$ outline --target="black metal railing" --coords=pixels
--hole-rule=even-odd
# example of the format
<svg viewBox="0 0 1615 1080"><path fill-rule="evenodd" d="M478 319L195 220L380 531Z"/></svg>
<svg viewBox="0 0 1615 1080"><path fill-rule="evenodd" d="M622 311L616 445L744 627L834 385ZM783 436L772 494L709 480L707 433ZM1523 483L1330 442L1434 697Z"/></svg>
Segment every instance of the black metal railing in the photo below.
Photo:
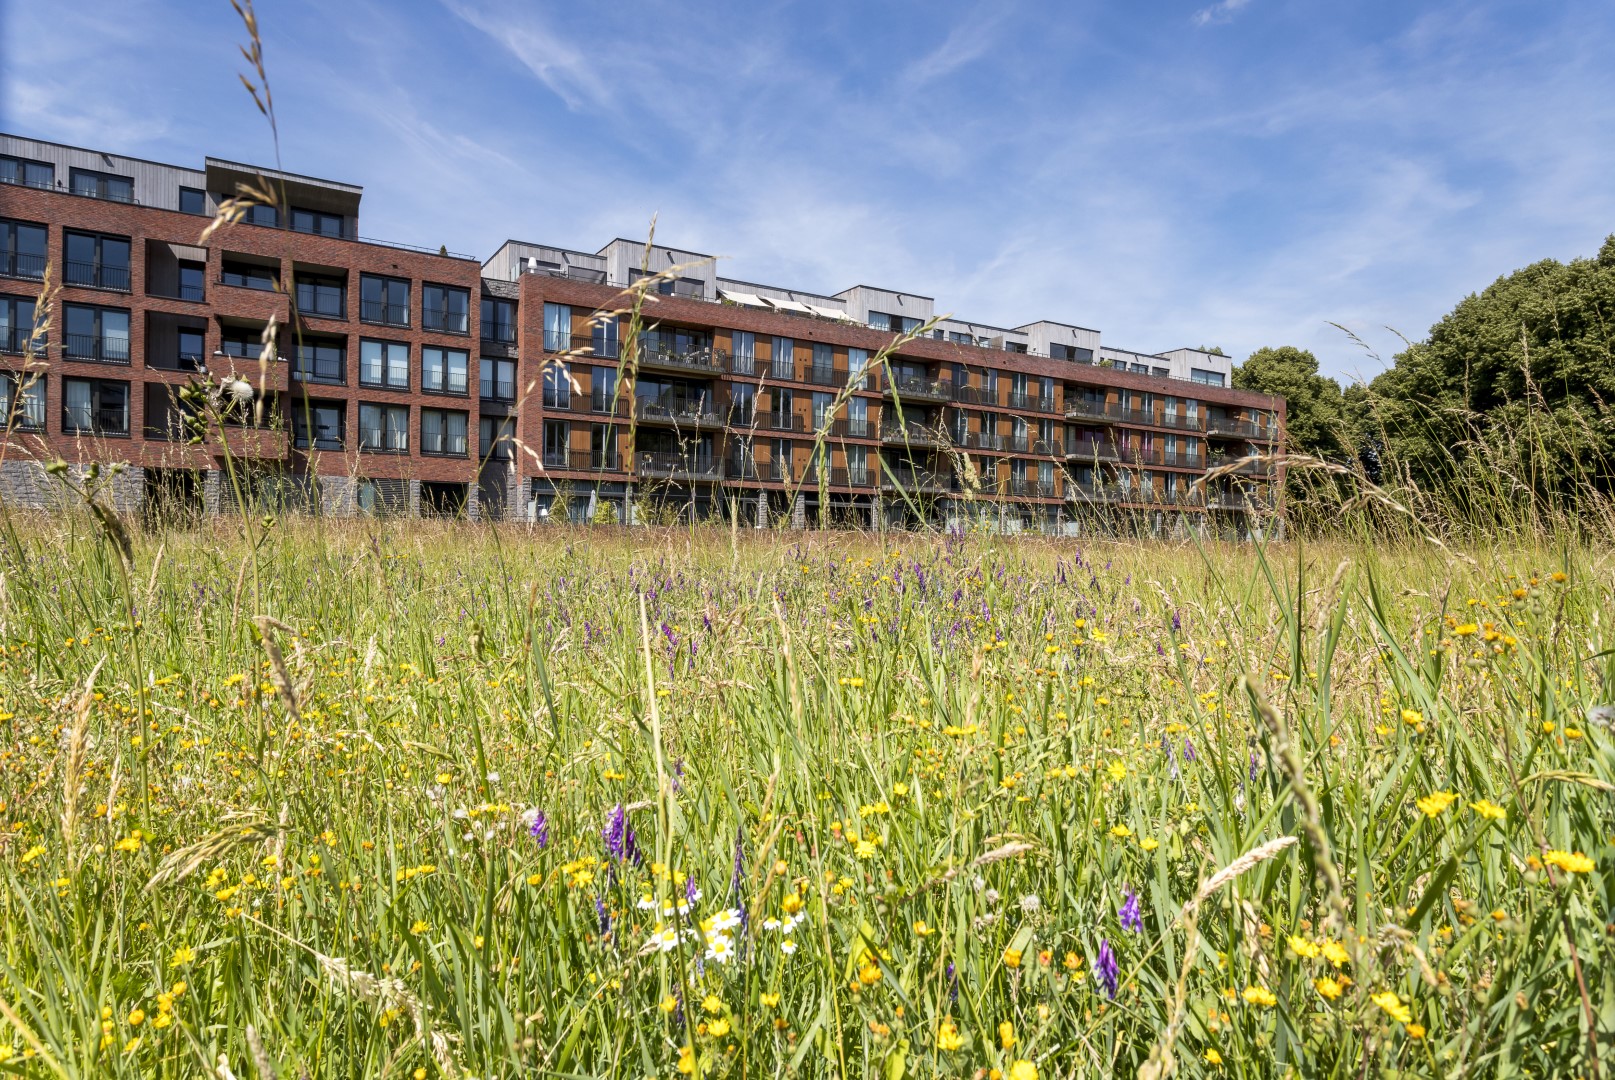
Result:
<svg viewBox="0 0 1615 1080"><path fill-rule="evenodd" d="M18 354L26 352L33 337L33 328L24 326L11 326L0 330L0 352ZM34 347L42 353L48 345L47 335L41 334L33 343Z"/></svg>
<svg viewBox="0 0 1615 1080"><path fill-rule="evenodd" d="M125 291L130 290L130 272L128 267L110 266L92 262L72 261L65 261L63 265L63 284L85 286Z"/></svg>
<svg viewBox="0 0 1615 1080"><path fill-rule="evenodd" d="M846 380L846 372L832 367L817 365L811 365L808 370L806 382L816 385L833 386L843 385Z"/></svg>
<svg viewBox="0 0 1615 1080"><path fill-rule="evenodd" d="M782 412L759 412L757 416L756 427L772 431L791 432L807 432L807 422L805 418L794 413Z"/></svg>
<svg viewBox="0 0 1615 1080"><path fill-rule="evenodd" d="M148 367L164 370L194 372L206 372L206 359L203 353L182 351L154 357L148 352L146 362Z"/></svg>
<svg viewBox="0 0 1615 1080"><path fill-rule="evenodd" d="M1055 411L1053 397L1025 392L1016 392L1012 391L1009 396L1009 407L1022 410L1046 412L1051 413Z"/></svg>
<svg viewBox="0 0 1615 1080"><path fill-rule="evenodd" d="M664 423L699 426L720 426L724 420L716 411L714 405L704 399L664 402L647 399L634 399L634 417L641 422Z"/></svg>
<svg viewBox="0 0 1615 1080"><path fill-rule="evenodd" d="M1215 436L1241 438L1258 441L1263 441L1272 438L1271 428L1251 421L1225 417L1208 417L1205 430L1208 435Z"/></svg>
<svg viewBox="0 0 1615 1080"><path fill-rule="evenodd" d="M748 354L731 354L729 358L729 369L731 373L750 376L756 374L756 359L754 355Z"/></svg>
<svg viewBox="0 0 1615 1080"><path fill-rule="evenodd" d="M273 276L265 276L254 274L248 274L226 270L222 272L218 280L219 284L229 286L269 292L275 291L277 287L277 279Z"/></svg>
<svg viewBox="0 0 1615 1080"><path fill-rule="evenodd" d="M895 395L901 398L947 401L953 399L953 385L951 380L936 380L912 376L898 376L887 381L883 391L888 395Z"/></svg>
<svg viewBox="0 0 1615 1080"><path fill-rule="evenodd" d="M46 256L18 252L0 253L0 276L34 279L42 278L47 261Z"/></svg>
<svg viewBox="0 0 1615 1080"><path fill-rule="evenodd" d="M422 329L446 333L465 334L469 333L469 317L467 312L457 312L446 309L422 307Z"/></svg>
<svg viewBox="0 0 1615 1080"><path fill-rule="evenodd" d="M899 424L892 421L881 424L880 437L883 442L890 443L936 447L945 447L948 443L948 439L944 432L936 428L913 422Z"/></svg>
<svg viewBox="0 0 1615 1080"><path fill-rule="evenodd" d="M683 351L647 344L639 349L638 364L641 368L668 369L691 372L706 376L717 376L724 372L726 365L723 351L705 347ZM593 352L595 343L593 339L585 339Z"/></svg>
<svg viewBox="0 0 1615 1080"><path fill-rule="evenodd" d="M900 488L907 493L924 492L943 492L956 490L956 482L951 473L947 473L883 467L881 473L881 487L886 488Z"/></svg>
<svg viewBox="0 0 1615 1080"><path fill-rule="evenodd" d="M636 455L635 470L638 475L673 478L714 479L722 476L721 460L711 454L682 454L674 452L647 452Z"/></svg>
<svg viewBox="0 0 1615 1080"><path fill-rule="evenodd" d="M1120 419L1124 411L1121 407L1098 401L1077 397L1079 398L1068 398L1065 405L1065 417L1073 419L1092 420L1108 422L1114 422Z"/></svg>
<svg viewBox="0 0 1615 1080"><path fill-rule="evenodd" d="M361 301L360 308L361 321L374 324L403 327L409 327L409 308L405 305L390 304L374 301Z"/></svg>
<svg viewBox="0 0 1615 1080"><path fill-rule="evenodd" d="M126 364L130 362L130 341L126 338L114 338L85 334L66 334L63 338L63 356L70 359L99 361L107 363Z"/></svg>

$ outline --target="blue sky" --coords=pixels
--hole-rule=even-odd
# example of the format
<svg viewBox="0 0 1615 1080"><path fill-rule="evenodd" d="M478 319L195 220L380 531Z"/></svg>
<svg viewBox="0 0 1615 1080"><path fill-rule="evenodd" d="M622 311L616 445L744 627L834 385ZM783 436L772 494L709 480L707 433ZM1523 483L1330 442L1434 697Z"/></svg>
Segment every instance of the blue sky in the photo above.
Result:
<svg viewBox="0 0 1615 1080"><path fill-rule="evenodd" d="M1216 343L1239 359L1261 344L1300 344L1342 378L1371 377L1380 367L1329 322L1347 325L1386 358L1400 346L1391 328L1417 339L1462 296L1537 258L1592 255L1615 222L1615 6L1605 2L1321 2L1317 0L1169 0L952 3L538 3L519 0L261 0L258 8L287 169L364 184L364 233L487 256L507 237L593 250L614 236L642 237L653 212L662 242L720 256L720 274L829 292L862 282L935 296L938 311L1007 327L1045 317L1100 328L1109 344L1149 351ZM271 162L269 132L237 80L241 26L225 0L0 0L0 129L194 165L205 155Z"/></svg>

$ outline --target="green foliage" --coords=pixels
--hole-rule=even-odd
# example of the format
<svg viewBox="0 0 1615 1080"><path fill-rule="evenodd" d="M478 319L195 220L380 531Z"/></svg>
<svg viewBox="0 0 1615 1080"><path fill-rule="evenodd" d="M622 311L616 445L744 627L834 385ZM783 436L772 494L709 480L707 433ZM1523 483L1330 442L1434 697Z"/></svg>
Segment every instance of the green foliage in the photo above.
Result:
<svg viewBox="0 0 1615 1080"><path fill-rule="evenodd" d="M1244 363L1232 367L1232 384L1235 388L1284 397L1286 401L1286 450L1336 460L1347 458L1345 435L1346 423L1345 404L1340 386L1333 379L1320 375L1318 361L1311 352L1291 346L1258 348Z"/></svg>

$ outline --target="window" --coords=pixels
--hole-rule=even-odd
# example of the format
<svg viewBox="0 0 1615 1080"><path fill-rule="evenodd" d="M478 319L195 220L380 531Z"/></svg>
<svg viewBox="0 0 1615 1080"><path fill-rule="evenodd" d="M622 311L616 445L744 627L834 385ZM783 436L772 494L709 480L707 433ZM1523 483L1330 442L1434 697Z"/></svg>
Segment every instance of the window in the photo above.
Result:
<svg viewBox="0 0 1615 1080"><path fill-rule="evenodd" d="M7 372L0 374L0 426L9 431L22 431L43 432L45 424L45 379L44 375L30 376Z"/></svg>
<svg viewBox="0 0 1615 1080"><path fill-rule="evenodd" d="M199 215L207 215L207 201L205 192L201 190L187 187L180 187L178 193L178 205L180 212Z"/></svg>
<svg viewBox="0 0 1615 1080"><path fill-rule="evenodd" d="M770 374L774 379L794 380L794 340L788 337L775 336L772 341L772 366Z"/></svg>
<svg viewBox="0 0 1615 1080"><path fill-rule="evenodd" d="M291 405L294 446L307 449L312 445L314 449L341 450L343 441L344 407L340 403L300 401Z"/></svg>
<svg viewBox="0 0 1615 1080"><path fill-rule="evenodd" d="M566 365L561 363L546 364L543 370L543 406L547 409L569 409L571 384L570 373Z"/></svg>
<svg viewBox="0 0 1615 1080"><path fill-rule="evenodd" d="M565 468L569 467L569 446L570 432L569 425L563 421L545 420L542 426L542 463L548 467Z"/></svg>
<svg viewBox="0 0 1615 1080"><path fill-rule="evenodd" d="M516 394L515 384L516 372L516 363L511 360L492 358L482 358L480 363L479 395L482 400L501 401L514 401Z"/></svg>
<svg viewBox="0 0 1615 1080"><path fill-rule="evenodd" d="M267 266L228 259L223 259L221 266L221 279L223 284L266 291L274 291L278 286L278 274L275 268Z"/></svg>
<svg viewBox="0 0 1615 1080"><path fill-rule="evenodd" d="M272 228L279 228L279 209L274 206L258 204L254 204L246 208L242 221L249 224Z"/></svg>
<svg viewBox="0 0 1615 1080"><path fill-rule="evenodd" d="M830 393L816 391L812 393L811 402L813 429L816 433L823 430L832 413L835 396Z"/></svg>
<svg viewBox="0 0 1615 1080"><path fill-rule="evenodd" d="M182 261L177 264L178 276L177 299L199 302L205 300L205 264L192 261Z"/></svg>
<svg viewBox="0 0 1615 1080"><path fill-rule="evenodd" d="M1131 362L1126 365L1128 371L1141 374L1149 374L1150 370L1150 365L1135 362Z"/></svg>
<svg viewBox="0 0 1615 1080"><path fill-rule="evenodd" d="M291 211L291 226L294 231L336 238L344 238L344 219L342 215L293 207Z"/></svg>
<svg viewBox="0 0 1615 1080"><path fill-rule="evenodd" d="M205 335L203 329L185 326L176 328L175 370L199 372L205 369ZM146 355L148 366L167 366L154 363L151 354L151 348L149 342Z"/></svg>
<svg viewBox="0 0 1615 1080"><path fill-rule="evenodd" d="M1197 368L1191 368L1190 377L1192 382L1206 385L1219 386L1224 385L1225 377L1223 373Z"/></svg>
<svg viewBox="0 0 1615 1080"><path fill-rule="evenodd" d="M50 189L54 187L54 166L48 163L34 161L9 155L0 156L0 183L17 184L37 188Z"/></svg>
<svg viewBox="0 0 1615 1080"><path fill-rule="evenodd" d="M359 381L361 385L399 389L407 389L409 385L409 347L407 343L360 339L360 364Z"/></svg>
<svg viewBox="0 0 1615 1080"><path fill-rule="evenodd" d="M513 455L512 441L514 434L514 420L507 417L484 417L479 420L479 458L488 461L510 461Z"/></svg>
<svg viewBox="0 0 1615 1080"><path fill-rule="evenodd" d="M45 226L9 221L0 221L0 275L32 279L41 279L47 259L47 231Z"/></svg>
<svg viewBox="0 0 1615 1080"><path fill-rule="evenodd" d="M546 351L556 352L568 349L571 343L571 308L565 305L546 303L544 310L544 320L545 332L544 347Z"/></svg>
<svg viewBox="0 0 1615 1080"><path fill-rule="evenodd" d="M612 411L616 392L617 380L617 369L609 367L593 367L591 375L591 407L594 412L603 413Z"/></svg>
<svg viewBox="0 0 1615 1080"><path fill-rule="evenodd" d="M28 349L35 327L35 300L23 297L0 296L0 353L23 353Z"/></svg>
<svg viewBox="0 0 1615 1080"><path fill-rule="evenodd" d="M751 332L735 331L732 335L732 370L737 373L749 375L753 373L755 360L755 334Z"/></svg>
<svg viewBox="0 0 1615 1080"><path fill-rule="evenodd" d="M467 453L468 413L424 408L421 411L421 453L426 454L463 456Z"/></svg>
<svg viewBox="0 0 1615 1080"><path fill-rule="evenodd" d="M358 483L357 496L358 507L362 512L375 516L387 516L408 511L409 486L407 481L396 479L375 479L361 478Z"/></svg>
<svg viewBox="0 0 1615 1080"><path fill-rule="evenodd" d="M346 279L340 276L301 273L296 276L296 301L299 314L335 319L345 319L345 301Z"/></svg>
<svg viewBox="0 0 1615 1080"><path fill-rule="evenodd" d="M597 317L591 325L591 342L593 355L602 358L616 358L619 354L619 325L616 315Z"/></svg>
<svg viewBox="0 0 1615 1080"><path fill-rule="evenodd" d="M125 382L71 378L64 378L63 383L63 432L69 434L107 435L120 436L129 434L129 384Z"/></svg>
<svg viewBox="0 0 1615 1080"><path fill-rule="evenodd" d="M915 318L875 311L869 311L868 316L869 325L873 328L898 333L908 333L917 330L921 322ZM970 343L969 335L965 335L965 344Z"/></svg>
<svg viewBox="0 0 1615 1080"><path fill-rule="evenodd" d="M424 329L448 333L469 334L469 293L467 289L439 285L425 284L422 290L423 317L422 324Z"/></svg>
<svg viewBox="0 0 1615 1080"><path fill-rule="evenodd" d="M868 483L868 448L860 445L851 445L846 448L846 455L848 478L849 483L853 485L864 485Z"/></svg>
<svg viewBox="0 0 1615 1080"><path fill-rule="evenodd" d="M360 445L361 450L407 453L409 447L409 407L404 405L388 405L361 403L359 407Z"/></svg>
<svg viewBox="0 0 1615 1080"><path fill-rule="evenodd" d="M291 377L295 380L333 384L342 384L345 380L345 345L339 340L304 339L298 343L298 352L291 371Z"/></svg>
<svg viewBox="0 0 1615 1080"><path fill-rule="evenodd" d="M366 274L361 276L361 321L405 327L409 326L409 299L410 285L407 280Z"/></svg>
<svg viewBox="0 0 1615 1080"><path fill-rule="evenodd" d="M102 361L112 363L130 363L130 317L128 311L67 303L64 307L65 319L64 356L74 359Z"/></svg>
<svg viewBox="0 0 1615 1080"><path fill-rule="evenodd" d="M230 356L246 359L257 360L263 351L262 332L233 326L224 326L221 331L221 351ZM275 359L273 351L270 358Z"/></svg>
<svg viewBox="0 0 1615 1080"><path fill-rule="evenodd" d="M429 392L463 395L468 394L468 353L463 350L444 349L439 347L423 347L421 352L422 358L422 389Z"/></svg>
<svg viewBox="0 0 1615 1080"><path fill-rule="evenodd" d="M755 418L755 385L747 383L735 383L730 386L731 393L730 424L734 426L749 427L753 425Z"/></svg>
<svg viewBox="0 0 1615 1080"><path fill-rule="evenodd" d="M1170 369L1165 367L1159 367L1151 365L1150 374L1155 377L1170 377Z"/></svg>
<svg viewBox="0 0 1615 1080"><path fill-rule="evenodd" d="M1091 365L1093 361L1093 350L1057 343L1050 346L1050 356L1055 359L1071 361L1087 365Z"/></svg>
<svg viewBox="0 0 1615 1080"><path fill-rule="evenodd" d="M869 351L861 348L848 348L849 381L847 385L862 389L867 389L869 384Z"/></svg>
<svg viewBox="0 0 1615 1080"><path fill-rule="evenodd" d="M617 426L610 424L598 424L591 424L590 468L602 470L618 470Z"/></svg>
<svg viewBox="0 0 1615 1080"><path fill-rule="evenodd" d="M868 399L853 397L848 400L848 433L850 437L859 438L866 438L871 436L868 418Z"/></svg>
<svg viewBox="0 0 1615 1080"><path fill-rule="evenodd" d="M75 168L70 170L70 189L74 194L127 203L134 202L132 178Z"/></svg>
<svg viewBox="0 0 1615 1080"><path fill-rule="evenodd" d="M64 284L99 287L127 291L130 287L130 241L124 238L67 231L65 235L65 261L63 279Z"/></svg>
<svg viewBox="0 0 1615 1080"><path fill-rule="evenodd" d="M824 342L814 342L812 346L812 368L816 375L822 377L827 381L833 370L833 350L831 344Z"/></svg>
<svg viewBox="0 0 1615 1080"><path fill-rule="evenodd" d="M483 297L481 301L480 324L480 336L484 340L515 342L515 319L516 303L510 300L488 297Z"/></svg>

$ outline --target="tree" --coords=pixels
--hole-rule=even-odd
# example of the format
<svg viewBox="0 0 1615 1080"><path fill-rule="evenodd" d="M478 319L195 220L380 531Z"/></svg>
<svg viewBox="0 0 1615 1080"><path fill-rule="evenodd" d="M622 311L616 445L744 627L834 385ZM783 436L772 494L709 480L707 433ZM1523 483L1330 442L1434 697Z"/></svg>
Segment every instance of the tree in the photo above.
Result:
<svg viewBox="0 0 1615 1080"><path fill-rule="evenodd" d="M1232 367L1232 384L1235 388L1284 397L1287 403L1286 424L1286 450L1338 461L1346 457L1346 412L1341 388L1333 379L1320 375L1318 361L1311 352L1291 346L1258 348L1242 364Z"/></svg>

